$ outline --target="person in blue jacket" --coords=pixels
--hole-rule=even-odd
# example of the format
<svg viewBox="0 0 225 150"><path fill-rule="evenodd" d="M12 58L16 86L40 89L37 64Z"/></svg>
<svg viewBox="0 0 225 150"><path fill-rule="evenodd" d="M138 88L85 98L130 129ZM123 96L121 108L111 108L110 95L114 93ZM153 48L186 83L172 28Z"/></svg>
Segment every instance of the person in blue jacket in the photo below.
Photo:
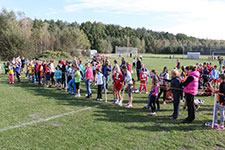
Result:
<svg viewBox="0 0 225 150"><path fill-rule="evenodd" d="M14 65L15 65L16 69L15 67L15 74L18 80L18 82L21 82L20 77L20 70L21 66L19 61L16 61Z"/></svg>
<svg viewBox="0 0 225 150"><path fill-rule="evenodd" d="M107 90L108 89L109 77L112 70L111 64L110 64L109 60L108 60L104 61L104 62L102 66L103 80L103 89Z"/></svg>

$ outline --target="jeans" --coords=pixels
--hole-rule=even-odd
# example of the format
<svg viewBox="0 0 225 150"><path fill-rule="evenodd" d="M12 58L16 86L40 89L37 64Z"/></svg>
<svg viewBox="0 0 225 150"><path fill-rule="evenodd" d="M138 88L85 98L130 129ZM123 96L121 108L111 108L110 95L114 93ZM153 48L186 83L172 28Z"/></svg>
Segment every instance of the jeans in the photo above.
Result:
<svg viewBox="0 0 225 150"><path fill-rule="evenodd" d="M103 89L107 90L108 88L109 79L109 75L105 76L103 76Z"/></svg>
<svg viewBox="0 0 225 150"><path fill-rule="evenodd" d="M87 92L88 95L92 94L90 86L92 81L92 79L87 79L85 82L85 84Z"/></svg>
<svg viewBox="0 0 225 150"><path fill-rule="evenodd" d="M73 86L74 94L76 93L75 79L73 77L69 82L68 84L69 88L69 93L73 92L72 91L72 89L71 84Z"/></svg>
<svg viewBox="0 0 225 150"><path fill-rule="evenodd" d="M223 126L224 126L224 110L225 106L221 106L218 102L216 105L215 112L214 111L215 115L214 121L217 125L218 119L218 114L217 113L219 109L220 115L220 125Z"/></svg>

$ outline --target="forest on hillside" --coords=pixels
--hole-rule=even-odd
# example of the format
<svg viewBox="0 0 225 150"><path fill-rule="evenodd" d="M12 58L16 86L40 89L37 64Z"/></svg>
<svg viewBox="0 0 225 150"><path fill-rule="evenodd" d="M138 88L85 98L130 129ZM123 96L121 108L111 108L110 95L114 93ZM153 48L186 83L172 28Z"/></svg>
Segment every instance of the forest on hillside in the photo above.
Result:
<svg viewBox="0 0 225 150"><path fill-rule="evenodd" d="M166 32L156 32L143 28L134 29L129 27L123 27L119 25L105 24L98 22L86 22L79 24L76 22L68 23L61 20L53 21L55 20L47 20L31 19L25 16L24 12L19 12L9 11L3 8L0 13L0 55L2 59L7 59L15 56L22 55L26 57L32 58L40 56L44 51L59 51L68 52L71 56L79 54L83 50L95 49L100 53L114 53L116 46L134 47L138 48L139 53L171 54L180 54L189 51L197 51L207 55L214 50L225 50L225 40L217 40L201 39L188 36L184 34L176 34L176 35Z"/></svg>

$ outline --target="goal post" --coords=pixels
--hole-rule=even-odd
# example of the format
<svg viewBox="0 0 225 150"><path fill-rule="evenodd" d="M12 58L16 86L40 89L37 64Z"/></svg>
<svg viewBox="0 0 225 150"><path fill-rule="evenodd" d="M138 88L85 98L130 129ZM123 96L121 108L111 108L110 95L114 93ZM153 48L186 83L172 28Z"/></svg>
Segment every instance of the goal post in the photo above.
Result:
<svg viewBox="0 0 225 150"><path fill-rule="evenodd" d="M187 52L188 59L200 59L200 52Z"/></svg>
<svg viewBox="0 0 225 150"><path fill-rule="evenodd" d="M137 54L138 52L138 48L134 47L120 47L116 46L115 49L116 54Z"/></svg>

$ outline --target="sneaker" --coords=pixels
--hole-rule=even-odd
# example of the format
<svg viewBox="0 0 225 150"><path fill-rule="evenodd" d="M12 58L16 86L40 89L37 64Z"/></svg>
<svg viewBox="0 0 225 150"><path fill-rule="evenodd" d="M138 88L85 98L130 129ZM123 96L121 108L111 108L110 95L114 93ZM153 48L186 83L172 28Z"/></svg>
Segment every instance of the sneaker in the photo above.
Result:
<svg viewBox="0 0 225 150"><path fill-rule="evenodd" d="M200 106L198 104L196 107L196 112L199 110Z"/></svg>
<svg viewBox="0 0 225 150"><path fill-rule="evenodd" d="M220 130L224 130L224 126L216 126L215 129Z"/></svg>
<svg viewBox="0 0 225 150"><path fill-rule="evenodd" d="M118 104L119 102L119 100L116 100L115 104Z"/></svg>
<svg viewBox="0 0 225 150"><path fill-rule="evenodd" d="M115 103L117 99L114 97L113 100Z"/></svg>
<svg viewBox="0 0 225 150"><path fill-rule="evenodd" d="M155 112L152 112L148 115L153 116L157 115L156 114Z"/></svg>
<svg viewBox="0 0 225 150"><path fill-rule="evenodd" d="M80 97L80 94L76 94L78 95L75 95L75 97Z"/></svg>
<svg viewBox="0 0 225 150"><path fill-rule="evenodd" d="M129 106L131 104L128 103L126 104L125 105L125 106Z"/></svg>
<svg viewBox="0 0 225 150"><path fill-rule="evenodd" d="M97 98L96 97L96 101L99 101L101 99Z"/></svg>
<svg viewBox="0 0 225 150"><path fill-rule="evenodd" d="M118 105L121 106L122 106L122 101L119 101Z"/></svg>
<svg viewBox="0 0 225 150"><path fill-rule="evenodd" d="M126 108L130 108L134 107L130 104L126 106Z"/></svg>
<svg viewBox="0 0 225 150"><path fill-rule="evenodd" d="M166 104L166 101L163 101L163 104Z"/></svg>
<svg viewBox="0 0 225 150"><path fill-rule="evenodd" d="M212 123L208 122L204 124L206 125L204 126L211 127L212 127ZM216 123L214 123L214 127L217 128L218 126L218 124Z"/></svg>
<svg viewBox="0 0 225 150"><path fill-rule="evenodd" d="M143 109L149 109L151 107L147 105L143 107L145 108Z"/></svg>
<svg viewBox="0 0 225 150"><path fill-rule="evenodd" d="M145 93L148 94L148 92Z"/></svg>
<svg viewBox="0 0 225 150"><path fill-rule="evenodd" d="M100 98L99 101L102 101L104 99Z"/></svg>

